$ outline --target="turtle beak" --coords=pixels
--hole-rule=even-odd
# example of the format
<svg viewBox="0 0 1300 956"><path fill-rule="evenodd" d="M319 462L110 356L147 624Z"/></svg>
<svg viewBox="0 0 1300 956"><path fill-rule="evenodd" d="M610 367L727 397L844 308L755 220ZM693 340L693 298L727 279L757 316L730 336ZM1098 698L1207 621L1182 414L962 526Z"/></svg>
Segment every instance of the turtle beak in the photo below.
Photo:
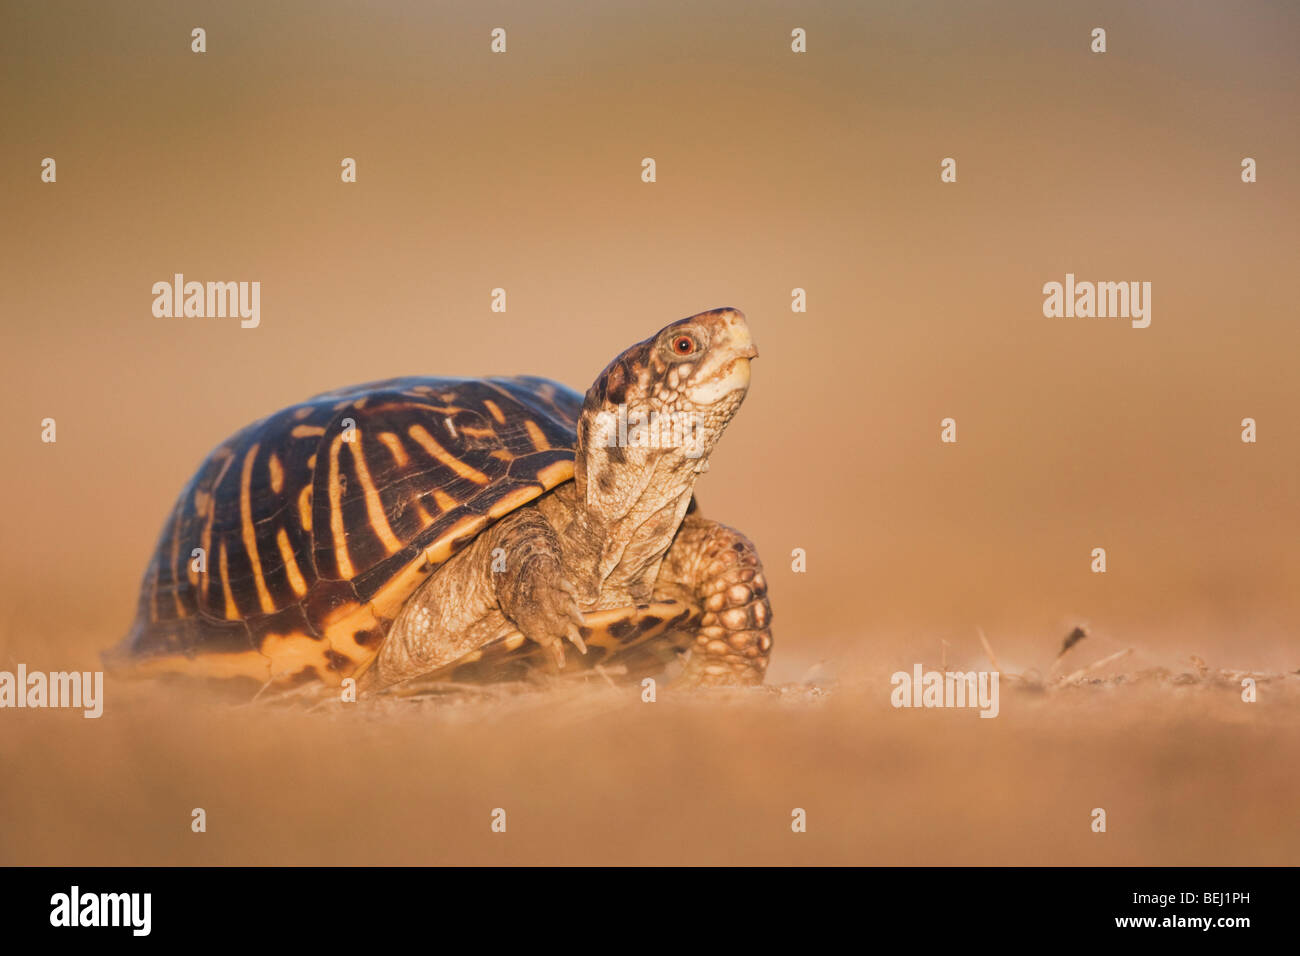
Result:
<svg viewBox="0 0 1300 956"><path fill-rule="evenodd" d="M691 319L708 325L710 332L709 355L693 377L693 386L690 390L692 400L701 405L710 404L733 392L744 392L748 387L750 379L749 363L758 353L743 313L733 309L718 309Z"/></svg>
<svg viewBox="0 0 1300 956"><path fill-rule="evenodd" d="M736 309L719 310L719 317L725 338L726 346L738 357L747 360L757 358L759 354L755 346L744 315Z"/></svg>

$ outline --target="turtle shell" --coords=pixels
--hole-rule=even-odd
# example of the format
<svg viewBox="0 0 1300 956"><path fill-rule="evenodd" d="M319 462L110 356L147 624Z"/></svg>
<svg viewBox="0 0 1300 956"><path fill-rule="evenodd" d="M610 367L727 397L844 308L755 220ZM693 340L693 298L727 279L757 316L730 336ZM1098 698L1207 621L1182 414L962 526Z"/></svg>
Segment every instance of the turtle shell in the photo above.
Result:
<svg viewBox="0 0 1300 956"><path fill-rule="evenodd" d="M536 377L482 379L403 378L330 392L257 421L214 449L182 492L165 525L144 578L134 627L109 660L146 674L177 672L212 677L246 677L261 681L316 677L335 685L372 659L403 604L434 570L495 521L572 477L581 395L560 384Z"/></svg>

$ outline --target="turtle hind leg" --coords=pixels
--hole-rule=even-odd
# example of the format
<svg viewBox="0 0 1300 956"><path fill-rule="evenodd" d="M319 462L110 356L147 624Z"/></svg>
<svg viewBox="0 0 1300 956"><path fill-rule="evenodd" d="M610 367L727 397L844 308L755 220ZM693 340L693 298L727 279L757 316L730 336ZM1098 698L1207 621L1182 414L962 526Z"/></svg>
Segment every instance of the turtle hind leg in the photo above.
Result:
<svg viewBox="0 0 1300 956"><path fill-rule="evenodd" d="M751 685L763 683L773 643L770 624L772 616L762 564L752 543L742 533L693 513L687 516L666 556L657 587L667 594L684 594L704 610L679 682L704 686Z"/></svg>

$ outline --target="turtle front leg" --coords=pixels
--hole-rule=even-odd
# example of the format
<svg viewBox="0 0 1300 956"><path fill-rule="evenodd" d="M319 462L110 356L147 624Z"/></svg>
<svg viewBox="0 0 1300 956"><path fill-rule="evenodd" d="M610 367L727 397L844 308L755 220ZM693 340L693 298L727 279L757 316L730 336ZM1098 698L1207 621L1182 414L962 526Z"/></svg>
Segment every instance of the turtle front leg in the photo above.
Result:
<svg viewBox="0 0 1300 956"><path fill-rule="evenodd" d="M495 526L491 534L493 553L505 555L504 569L493 575L495 592L501 609L527 638L541 645L548 651L559 668L565 665L564 642L569 641L584 655L586 648L579 629L584 625L576 588L565 574L562 549L558 535L544 516L534 508L526 508L513 513Z"/></svg>
<svg viewBox="0 0 1300 956"><path fill-rule="evenodd" d="M680 681L689 685L712 686L762 684L773 644L770 626L772 616L762 564L752 543L742 534L726 526L690 513L685 519L667 554L658 579L665 596L680 597L699 604L704 613Z"/></svg>
<svg viewBox="0 0 1300 956"><path fill-rule="evenodd" d="M442 566L410 598L397 617L372 666L363 674L360 689L371 691L436 670L516 629L547 650L559 668L564 664L564 641L569 641L583 654L586 649L579 629L583 624L574 586L563 573L560 541L550 524L534 508L523 508L500 520Z"/></svg>

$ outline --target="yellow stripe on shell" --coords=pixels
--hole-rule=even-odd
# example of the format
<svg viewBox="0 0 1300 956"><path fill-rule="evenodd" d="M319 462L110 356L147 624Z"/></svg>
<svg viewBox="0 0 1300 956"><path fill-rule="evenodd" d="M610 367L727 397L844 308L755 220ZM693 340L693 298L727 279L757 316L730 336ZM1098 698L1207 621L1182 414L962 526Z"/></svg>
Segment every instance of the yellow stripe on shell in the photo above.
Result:
<svg viewBox="0 0 1300 956"><path fill-rule="evenodd" d="M527 432L536 450L541 451L551 450L551 447L540 427L533 420L525 420L524 424Z"/></svg>
<svg viewBox="0 0 1300 956"><path fill-rule="evenodd" d="M346 533L341 503L341 489L338 457L344 435L338 434L330 445L328 485L330 516L330 528L339 574L345 580L350 580L355 573L346 545Z"/></svg>
<svg viewBox="0 0 1300 956"><path fill-rule="evenodd" d="M300 524L304 531L311 532L312 528L312 484L307 484L300 491L298 497L298 504Z"/></svg>
<svg viewBox="0 0 1300 956"><path fill-rule="evenodd" d="M245 551L248 555L261 609L266 613L275 611L275 605L267 587L262 568L251 511L251 483L252 471L259 445L255 442L245 456L241 472L240 499L241 533Z"/></svg>
<svg viewBox="0 0 1300 956"><path fill-rule="evenodd" d="M392 455L396 466L400 468L407 465L409 458L399 436L391 432L380 432L378 437Z"/></svg>
<svg viewBox="0 0 1300 956"><path fill-rule="evenodd" d="M286 529L282 527L277 531L276 540L284 565L289 582L296 595L301 598L307 593L307 585L302 575L291 546Z"/></svg>
<svg viewBox="0 0 1300 956"><path fill-rule="evenodd" d="M359 433L356 439L349 443L352 456L362 488L370 526L390 554L400 550L403 544L396 536L387 520L381 498L369 471Z"/></svg>
<svg viewBox="0 0 1300 956"><path fill-rule="evenodd" d="M229 579L227 548L226 542L223 538L220 547L219 572L225 601L224 616L229 620L239 619L239 613L233 597Z"/></svg>
<svg viewBox="0 0 1300 956"><path fill-rule="evenodd" d="M423 447L428 454L460 476L480 485L486 485L489 480L486 475L456 457L440 445L424 427L418 424L411 426L408 430L409 434Z"/></svg>

